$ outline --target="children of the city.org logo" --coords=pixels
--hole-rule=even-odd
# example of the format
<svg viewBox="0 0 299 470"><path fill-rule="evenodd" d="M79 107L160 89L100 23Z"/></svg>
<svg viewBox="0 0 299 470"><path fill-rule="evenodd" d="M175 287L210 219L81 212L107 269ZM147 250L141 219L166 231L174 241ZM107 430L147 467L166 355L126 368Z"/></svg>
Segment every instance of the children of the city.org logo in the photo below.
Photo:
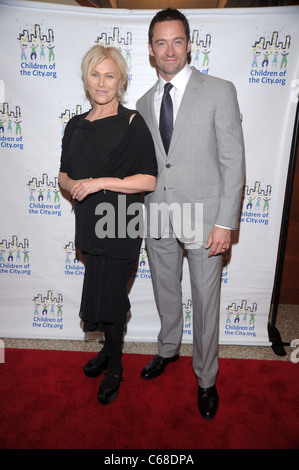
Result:
<svg viewBox="0 0 299 470"><path fill-rule="evenodd" d="M40 24L35 24L33 30L25 29L20 33L17 39L20 47L20 75L24 77L39 78L37 79L51 78L56 79L57 77L55 57L55 52L54 33L52 29L42 30Z"/></svg>
<svg viewBox="0 0 299 470"><path fill-rule="evenodd" d="M247 299L243 299L240 303L234 302L227 306L226 311L225 335L230 336L248 336L256 337L255 326L255 317L257 313L257 303L253 302L250 306Z"/></svg>
<svg viewBox="0 0 299 470"><path fill-rule="evenodd" d="M32 324L33 328L43 329L44 328L55 330L60 329L58 330L63 330L63 296L60 292L55 296L52 291L48 289L47 295L40 293L34 296L33 301L34 307L33 322Z"/></svg>
<svg viewBox="0 0 299 470"><path fill-rule="evenodd" d="M51 181L47 173L44 173L40 179L33 177L27 184L29 191L29 215L56 216L61 216L60 197L60 191L58 183L58 177L54 177Z"/></svg>
<svg viewBox="0 0 299 470"><path fill-rule="evenodd" d="M255 181L255 184L246 184L244 188L244 198L243 207L240 219L242 223L247 223L255 225L262 225L267 226L269 223L270 205L272 190L272 186L269 184L263 184L259 181Z"/></svg>
<svg viewBox="0 0 299 470"><path fill-rule="evenodd" d="M284 86L286 82L287 66L290 52L291 42L291 35L287 34L286 36L280 38L277 30L267 35L261 36L252 44L252 58L249 83L275 86L279 85Z"/></svg>
<svg viewBox="0 0 299 470"><path fill-rule="evenodd" d="M70 242L66 243L64 247L65 257L65 275L68 276L80 276L84 275L85 271L85 267L84 266L78 258L74 242L70 241Z"/></svg>
<svg viewBox="0 0 299 470"><path fill-rule="evenodd" d="M15 106L14 109L10 109L8 102L3 102L5 103L0 104L0 142L1 148L8 150L23 150L23 140L21 123L22 121L21 114L21 110L20 106Z"/></svg>
<svg viewBox="0 0 299 470"><path fill-rule="evenodd" d="M191 51L192 65L198 70L202 73L207 74L209 73L209 69L212 37L211 34L202 34L198 29L194 29L191 34Z"/></svg>
<svg viewBox="0 0 299 470"><path fill-rule="evenodd" d="M96 39L95 43L104 46L112 46L118 48L121 52L126 62L128 70L128 82L132 81L133 76L132 75L132 59L133 41L133 37L132 32L128 31L127 30L124 34L119 27L116 26L106 32L102 32Z"/></svg>
<svg viewBox="0 0 299 470"><path fill-rule="evenodd" d="M0 246L0 274L14 276L31 275L30 263L29 258L29 242L27 238L20 241L16 235L14 235L9 239L2 239Z"/></svg>

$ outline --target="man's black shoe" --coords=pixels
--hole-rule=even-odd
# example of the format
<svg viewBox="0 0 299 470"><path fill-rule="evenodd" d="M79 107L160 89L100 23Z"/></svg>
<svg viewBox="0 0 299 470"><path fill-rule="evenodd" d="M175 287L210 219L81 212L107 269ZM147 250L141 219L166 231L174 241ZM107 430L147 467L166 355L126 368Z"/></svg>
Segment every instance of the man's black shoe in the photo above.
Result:
<svg viewBox="0 0 299 470"><path fill-rule="evenodd" d="M213 419L217 412L219 403L219 399L217 391L215 384L214 386L207 388L201 388L199 385L198 398L198 407L201 414L205 419Z"/></svg>
<svg viewBox="0 0 299 470"><path fill-rule="evenodd" d="M140 376L144 379L152 379L157 377L161 375L164 371L167 365L171 362L175 362L179 358L179 354L169 358L165 358L158 355L155 356L147 365L142 371Z"/></svg>

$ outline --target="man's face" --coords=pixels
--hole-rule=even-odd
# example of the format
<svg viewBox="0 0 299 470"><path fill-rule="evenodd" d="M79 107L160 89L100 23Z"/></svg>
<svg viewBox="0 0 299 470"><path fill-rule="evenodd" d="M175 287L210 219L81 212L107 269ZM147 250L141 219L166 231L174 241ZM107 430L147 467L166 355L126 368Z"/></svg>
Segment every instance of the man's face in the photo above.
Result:
<svg viewBox="0 0 299 470"><path fill-rule="evenodd" d="M155 24L153 31L152 45L148 44L150 55L154 56L157 68L160 74L166 81L170 81L173 77L183 69L187 62L187 53L191 50L191 45L190 41L187 41L185 30L182 22L177 20L171 20L169 21L159 22Z"/></svg>

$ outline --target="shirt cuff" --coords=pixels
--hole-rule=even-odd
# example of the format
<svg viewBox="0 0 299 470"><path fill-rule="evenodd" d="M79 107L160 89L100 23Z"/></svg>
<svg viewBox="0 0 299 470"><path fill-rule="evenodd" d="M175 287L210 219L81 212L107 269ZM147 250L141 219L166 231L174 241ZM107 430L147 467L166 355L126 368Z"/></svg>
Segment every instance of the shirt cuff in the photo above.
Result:
<svg viewBox="0 0 299 470"><path fill-rule="evenodd" d="M229 230L234 230L234 229L227 227L222 226L215 224L216 227L217 225L217 227Z"/></svg>

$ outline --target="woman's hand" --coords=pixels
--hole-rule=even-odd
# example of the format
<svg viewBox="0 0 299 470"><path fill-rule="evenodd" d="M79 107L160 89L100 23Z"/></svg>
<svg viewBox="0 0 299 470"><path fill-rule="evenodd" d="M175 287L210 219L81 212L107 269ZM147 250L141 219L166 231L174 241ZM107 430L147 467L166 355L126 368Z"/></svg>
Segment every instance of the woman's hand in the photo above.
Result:
<svg viewBox="0 0 299 470"><path fill-rule="evenodd" d="M72 198L81 201L91 194L98 192L102 190L106 190L128 194L138 193L146 191L154 191L156 186L156 177L144 174L138 174L126 177L124 179L111 177L91 178L76 180L71 179L65 172L59 172L59 182L60 186L71 194Z"/></svg>
<svg viewBox="0 0 299 470"><path fill-rule="evenodd" d="M92 194L102 190L103 189L102 178L90 178L88 179L76 180L72 180L72 182L70 186L70 192L72 196L73 199L78 199L76 200L81 201L84 199L90 194Z"/></svg>

